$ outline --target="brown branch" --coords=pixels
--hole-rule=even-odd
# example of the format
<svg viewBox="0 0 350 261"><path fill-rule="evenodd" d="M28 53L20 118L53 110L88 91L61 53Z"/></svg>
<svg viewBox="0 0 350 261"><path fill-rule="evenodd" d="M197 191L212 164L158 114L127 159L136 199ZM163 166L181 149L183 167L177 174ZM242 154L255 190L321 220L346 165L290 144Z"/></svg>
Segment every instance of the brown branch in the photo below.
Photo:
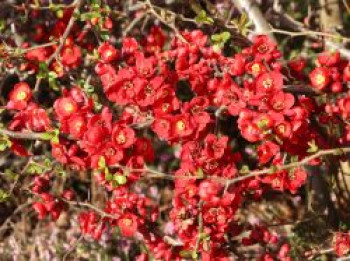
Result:
<svg viewBox="0 0 350 261"><path fill-rule="evenodd" d="M45 140L43 136L44 133L26 132L20 132L12 131L5 129L0 129L0 134L3 135L4 135L10 138L16 139L33 140Z"/></svg>
<svg viewBox="0 0 350 261"><path fill-rule="evenodd" d="M98 208L91 204L87 202L70 201L63 198L59 198L63 201L69 205L76 207L83 207L88 208L95 211L97 213L103 218L106 218L115 219L117 218L113 215L104 211L104 210Z"/></svg>
<svg viewBox="0 0 350 261"><path fill-rule="evenodd" d="M286 170L304 166L307 165L311 161L320 157L330 155L342 155L350 153L350 147L342 147L330 149L320 150L316 153L304 158L301 161L289 163L289 164L267 168L260 170L251 171L242 176L231 179L227 179L219 177L211 177L209 176L204 178L216 180L230 185L247 179L257 177L269 173L274 173L278 171ZM124 170L133 172L148 173L147 177L152 178L160 178L172 180L179 178L188 179L203 179L202 177L190 176L176 176L157 171L152 169L148 167L141 169L134 169L123 166L119 164L116 164L110 167L118 167ZM43 138L43 133L37 133L31 132L27 133L23 132L17 132L11 131L4 129L0 129L0 134L5 135L11 138L19 139L38 140L48 140Z"/></svg>
<svg viewBox="0 0 350 261"><path fill-rule="evenodd" d="M58 57L64 45L64 44L72 29L76 20L75 14L79 9L83 2L83 0L75 0L74 4L75 6L75 8L69 21L65 30L65 31L59 41L59 45L53 54L47 59L46 64L49 65L51 64L54 59L57 59L58 61Z"/></svg>
<svg viewBox="0 0 350 261"><path fill-rule="evenodd" d="M272 167L270 168L266 168L262 170L259 170L250 172L246 175L229 180L229 185L232 184L251 178L257 177L268 173L274 173L278 171L287 170L295 168L302 167L309 164L309 162L322 156L333 155L341 155L345 154L350 153L350 147L347 147L343 148L338 148L323 150L321 150L316 153L304 158L303 160L297 162L293 162L285 165Z"/></svg>

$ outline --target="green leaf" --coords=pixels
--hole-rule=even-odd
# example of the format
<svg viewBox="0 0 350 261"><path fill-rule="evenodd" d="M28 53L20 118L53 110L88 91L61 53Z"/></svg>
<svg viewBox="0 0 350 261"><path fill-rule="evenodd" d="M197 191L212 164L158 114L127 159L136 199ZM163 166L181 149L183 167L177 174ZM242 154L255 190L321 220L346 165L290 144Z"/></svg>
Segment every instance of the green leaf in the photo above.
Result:
<svg viewBox="0 0 350 261"><path fill-rule="evenodd" d="M100 33L100 37L105 41L109 40L110 36L110 32L108 31L101 31Z"/></svg>
<svg viewBox="0 0 350 261"><path fill-rule="evenodd" d="M6 21L3 19L1 19L0 22L0 32L4 30L5 30L6 26Z"/></svg>
<svg viewBox="0 0 350 261"><path fill-rule="evenodd" d="M310 141L312 142L308 142L309 147L307 151L307 152L312 153L316 153L319 149L315 141L315 140Z"/></svg>
<svg viewBox="0 0 350 261"><path fill-rule="evenodd" d="M211 40L215 43L226 43L231 37L231 36L230 32L224 31L226 32L223 32L219 34L215 34L211 36Z"/></svg>
<svg viewBox="0 0 350 261"><path fill-rule="evenodd" d="M30 174L42 174L44 171L44 167L40 165L35 162L31 162L28 167L27 166L26 172Z"/></svg>
<svg viewBox="0 0 350 261"><path fill-rule="evenodd" d="M240 170L240 172L239 170L240 174L245 174L249 173L250 169L249 171L249 166L245 165L243 165Z"/></svg>
<svg viewBox="0 0 350 261"><path fill-rule="evenodd" d="M112 181L113 179L113 174L112 174L108 171L109 172L105 173L105 179L108 181Z"/></svg>
<svg viewBox="0 0 350 261"><path fill-rule="evenodd" d="M12 143L8 138L7 136L1 136L0 139L0 151L5 151L6 149L11 147Z"/></svg>
<svg viewBox="0 0 350 261"><path fill-rule="evenodd" d="M181 250L183 251L179 251L181 252L179 253L181 257L186 258L191 258L193 254L194 251L188 250Z"/></svg>
<svg viewBox="0 0 350 261"><path fill-rule="evenodd" d="M2 203L8 200L9 196L9 194L3 190L1 188L0 190L0 203Z"/></svg>
<svg viewBox="0 0 350 261"><path fill-rule="evenodd" d="M100 11L92 11L94 12L89 12L81 14L80 16L80 20L84 21L89 20L93 18L100 18L101 16L101 15Z"/></svg>
<svg viewBox="0 0 350 261"><path fill-rule="evenodd" d="M214 20L210 17L208 17L206 12L205 10L201 10L198 15L197 15L195 19L197 23L212 24L214 23Z"/></svg>
<svg viewBox="0 0 350 261"><path fill-rule="evenodd" d="M218 52L219 51L223 48L225 44L231 37L231 36L230 32L223 32L219 34L215 34L211 36L211 40L213 44L213 47L214 51Z"/></svg>
<svg viewBox="0 0 350 261"><path fill-rule="evenodd" d="M19 175L19 174L16 173L9 169L6 169L5 172L6 176L12 180L14 180L18 179Z"/></svg>
<svg viewBox="0 0 350 261"><path fill-rule="evenodd" d="M47 132L43 133L41 136L42 139L51 141L53 143L59 143L59 131L58 129L54 129L54 130Z"/></svg>
<svg viewBox="0 0 350 261"><path fill-rule="evenodd" d="M104 157L102 156L101 156L98 163L98 167L101 169L107 168L106 167L106 162Z"/></svg>
<svg viewBox="0 0 350 261"><path fill-rule="evenodd" d="M201 179L204 177L204 173L202 168L198 168L198 170L196 172L196 176Z"/></svg>
<svg viewBox="0 0 350 261"><path fill-rule="evenodd" d="M127 183L127 179L126 176L122 175L114 175L114 179L119 185L123 185Z"/></svg>

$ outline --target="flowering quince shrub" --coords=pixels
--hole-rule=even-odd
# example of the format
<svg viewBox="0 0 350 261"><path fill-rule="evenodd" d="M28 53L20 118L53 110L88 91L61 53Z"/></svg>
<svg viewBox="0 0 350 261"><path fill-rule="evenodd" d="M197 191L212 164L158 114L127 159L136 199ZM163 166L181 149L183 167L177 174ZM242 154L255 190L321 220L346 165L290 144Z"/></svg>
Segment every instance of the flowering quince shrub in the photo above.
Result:
<svg viewBox="0 0 350 261"><path fill-rule="evenodd" d="M49 38L58 40L53 45L30 49L30 43L22 44L26 51L20 69L24 76L36 75L39 83L33 84L26 77L17 82L9 92L4 109L10 116L1 132L1 145L20 157L34 158L35 153L26 140L40 140L50 145L48 165L43 166L31 160L26 168L35 173L26 191L33 197L32 209L37 213L38 219L58 219L62 213L80 204L77 193L72 186L56 194L52 189L53 181L60 170L69 170L68 179L79 172L92 173L90 178L106 191L108 198L102 208L81 202L81 206L88 208L79 212L78 219L83 237L100 240L103 235L115 230L123 237L136 240L144 246L135 260L233 260L245 260L240 250L259 245L260 251L257 260L293 260L288 240L263 224L241 219L241 212L250 201L260 202L270 193L281 193L294 196L302 193L310 175L306 168L324 166L329 155L334 162L346 159L350 149L350 93L346 84L350 81L350 63L337 52L323 52L312 62L302 58L286 62L276 43L264 35L256 35L249 46L229 55L224 50L212 45L209 37L201 30L183 30L174 36L155 25L141 38L123 37L119 45L107 40L95 45L85 39L88 31L75 26L64 36L67 27L72 20L72 11L67 9L52 27L36 24L34 42L41 44ZM164 212L152 195L139 188L138 184L152 179L171 180L171 208ZM350 253L350 234L345 231L334 234L333 245L336 256L344 256ZM91 64L92 74L83 76L83 81L67 82L67 77L80 69L88 59ZM90 19L85 25L88 29L98 24L106 32L112 33L113 24L108 17L103 20ZM164 149L170 151L170 160L176 163L174 167L167 166L165 171L158 167ZM47 75L51 90L44 94L52 103L40 102L41 82ZM91 77L96 79L94 91L89 90ZM293 86L303 86L301 91L293 91ZM1 56L6 59L11 55L5 52ZM157 189L163 189L160 182Z"/></svg>

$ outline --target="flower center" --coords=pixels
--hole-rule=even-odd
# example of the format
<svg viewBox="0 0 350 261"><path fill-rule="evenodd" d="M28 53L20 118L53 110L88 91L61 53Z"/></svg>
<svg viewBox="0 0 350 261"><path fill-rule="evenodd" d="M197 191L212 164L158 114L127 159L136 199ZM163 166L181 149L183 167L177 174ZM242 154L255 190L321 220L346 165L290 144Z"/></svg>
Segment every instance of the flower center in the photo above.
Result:
<svg viewBox="0 0 350 261"><path fill-rule="evenodd" d="M262 44L256 49L260 52L258 53L264 53L268 51L268 46L266 44Z"/></svg>
<svg viewBox="0 0 350 261"><path fill-rule="evenodd" d="M133 83L130 81L126 81L125 83L124 81L123 88L125 89L129 89L133 87Z"/></svg>
<svg viewBox="0 0 350 261"><path fill-rule="evenodd" d="M123 221L122 221L124 225L129 226L131 226L133 222L132 221L131 219L123 219Z"/></svg>
<svg viewBox="0 0 350 261"><path fill-rule="evenodd" d="M105 156L111 156L115 155L115 150L112 148L108 148L105 154L107 155Z"/></svg>
<svg viewBox="0 0 350 261"><path fill-rule="evenodd" d="M162 110L163 112L167 112L170 106L169 103L165 103L163 104L162 105Z"/></svg>
<svg viewBox="0 0 350 261"><path fill-rule="evenodd" d="M120 134L116 137L118 138L116 139L118 144L124 144L126 142L126 138L124 134L122 133L118 133Z"/></svg>
<svg viewBox="0 0 350 261"><path fill-rule="evenodd" d="M68 112L73 112L74 111L74 107L72 103L67 103L64 105L64 109Z"/></svg>
<svg viewBox="0 0 350 261"><path fill-rule="evenodd" d="M183 131L186 127L186 125L184 121L182 120L181 120L176 123L176 127L179 131Z"/></svg>
<svg viewBox="0 0 350 261"><path fill-rule="evenodd" d="M22 91L18 93L16 97L17 97L18 100L25 100L27 97L27 93L24 91Z"/></svg>
<svg viewBox="0 0 350 261"><path fill-rule="evenodd" d="M260 73L261 69L260 65L256 63L254 64L253 64L251 69L252 69L253 74L257 74Z"/></svg>
<svg viewBox="0 0 350 261"><path fill-rule="evenodd" d="M269 78L263 81L263 87L266 89L270 89L271 88L273 84L273 80L270 78Z"/></svg>
<svg viewBox="0 0 350 261"><path fill-rule="evenodd" d="M317 85L321 85L326 81L326 77L322 74L317 74L315 78L315 81Z"/></svg>

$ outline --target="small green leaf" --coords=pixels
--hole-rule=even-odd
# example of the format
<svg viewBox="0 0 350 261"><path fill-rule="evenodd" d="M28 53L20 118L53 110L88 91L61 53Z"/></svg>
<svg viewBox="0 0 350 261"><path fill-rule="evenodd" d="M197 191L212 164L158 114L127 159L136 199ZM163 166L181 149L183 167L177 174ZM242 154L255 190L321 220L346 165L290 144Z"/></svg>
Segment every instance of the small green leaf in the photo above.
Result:
<svg viewBox="0 0 350 261"><path fill-rule="evenodd" d="M198 15L197 15L195 19L197 23L212 24L214 23L214 20L210 17L208 17L206 12L205 10L201 10Z"/></svg>
<svg viewBox="0 0 350 261"><path fill-rule="evenodd" d="M127 179L126 176L122 175L114 175L114 179L119 185L123 185L127 183Z"/></svg>
<svg viewBox="0 0 350 261"><path fill-rule="evenodd" d="M240 170L240 172L239 170L240 174L245 174L249 173L250 169L249 171L249 166L245 165L243 165Z"/></svg>
<svg viewBox="0 0 350 261"><path fill-rule="evenodd" d="M196 172L196 176L201 179L204 177L204 173L202 168L198 168L198 170Z"/></svg>
<svg viewBox="0 0 350 261"><path fill-rule="evenodd" d="M40 165L35 162L31 162L28 167L27 166L26 172L30 174L42 174L44 171L44 167Z"/></svg>
<svg viewBox="0 0 350 261"><path fill-rule="evenodd" d="M107 168L106 167L106 162L104 157L102 156L101 156L98 163L98 167L101 169Z"/></svg>
<svg viewBox="0 0 350 261"><path fill-rule="evenodd" d="M179 253L181 257L186 258L191 258L193 253L193 251L189 250L181 250L183 251L179 251L181 252Z"/></svg>
<svg viewBox="0 0 350 261"><path fill-rule="evenodd" d="M6 21L3 19L1 19L0 22L0 32L4 30L6 27Z"/></svg>
<svg viewBox="0 0 350 261"><path fill-rule="evenodd" d="M59 143L59 131L58 129L54 129L54 130L47 132L43 133L41 136L41 138L45 140L49 140L53 143Z"/></svg>
<svg viewBox="0 0 350 261"><path fill-rule="evenodd" d="M315 140L310 141L312 142L308 142L309 147L307 151L307 152L312 153L316 153L319 149L315 141Z"/></svg>
<svg viewBox="0 0 350 261"><path fill-rule="evenodd" d="M213 47L214 51L218 52L219 51L223 48L226 42L231 38L231 34L228 32L223 32L219 34L215 34L211 36L211 40L213 43Z"/></svg>
<svg viewBox="0 0 350 261"><path fill-rule="evenodd" d="M2 203L8 200L9 196L9 194L3 190L1 188L0 190L0 203Z"/></svg>
<svg viewBox="0 0 350 261"><path fill-rule="evenodd" d="M16 173L9 169L6 169L5 172L6 176L12 180L14 180L18 179L19 175L19 174Z"/></svg>
<svg viewBox="0 0 350 261"><path fill-rule="evenodd" d="M109 173L111 172L106 172L108 173L105 173L105 179L108 181L112 181L113 179L113 174Z"/></svg>
<svg viewBox="0 0 350 261"><path fill-rule="evenodd" d="M12 143L8 138L7 136L1 136L0 139L0 151L5 151L6 149L11 147Z"/></svg>

